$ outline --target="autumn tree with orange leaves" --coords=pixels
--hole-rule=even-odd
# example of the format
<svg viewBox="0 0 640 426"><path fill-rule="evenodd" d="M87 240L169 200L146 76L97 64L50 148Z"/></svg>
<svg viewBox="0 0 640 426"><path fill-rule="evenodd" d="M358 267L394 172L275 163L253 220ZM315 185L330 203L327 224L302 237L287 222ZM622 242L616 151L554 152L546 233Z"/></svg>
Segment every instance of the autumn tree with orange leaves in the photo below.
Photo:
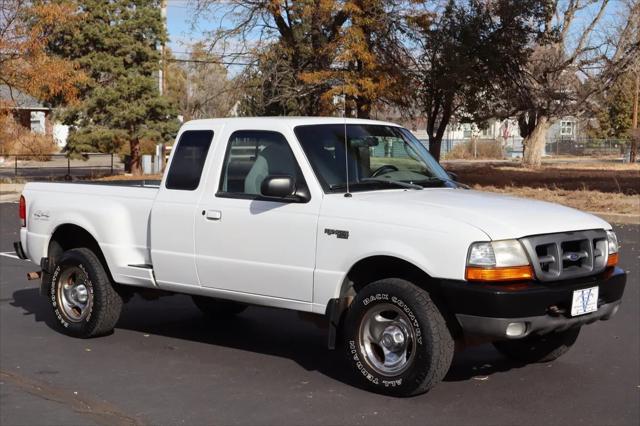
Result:
<svg viewBox="0 0 640 426"><path fill-rule="evenodd" d="M279 115L286 114L329 115L346 108L346 115L368 118L377 103L392 102L395 106L402 99L398 95L403 87L407 56L398 38L400 22L403 14L399 12L413 2L385 0L272 0L262 1L232 0L222 3L211 0L199 0L197 9L215 14L223 13L236 18L232 25L218 30L211 41L214 46L233 46L231 52L223 52L223 57L230 58L253 56L256 63L246 69L243 78L247 95L243 102L243 112L249 115Z"/></svg>
<svg viewBox="0 0 640 426"><path fill-rule="evenodd" d="M346 115L369 119L375 104L387 102L397 106L402 104L408 64L408 56L399 38L401 23L397 2L381 0L354 0L345 2L341 10L349 18L340 32L337 47L332 45L324 47L335 51L334 66L321 70L306 71L300 74L300 79L307 84L331 83L320 97L324 103L330 105L333 100L344 97L346 111Z"/></svg>
<svg viewBox="0 0 640 426"><path fill-rule="evenodd" d="M0 84L25 92L39 99L67 103L75 101L77 96L77 84L84 79L84 75L78 71L73 62L49 54L46 49L51 34L55 26L73 19L74 4L69 1L49 2L34 2L23 0L0 0Z"/></svg>

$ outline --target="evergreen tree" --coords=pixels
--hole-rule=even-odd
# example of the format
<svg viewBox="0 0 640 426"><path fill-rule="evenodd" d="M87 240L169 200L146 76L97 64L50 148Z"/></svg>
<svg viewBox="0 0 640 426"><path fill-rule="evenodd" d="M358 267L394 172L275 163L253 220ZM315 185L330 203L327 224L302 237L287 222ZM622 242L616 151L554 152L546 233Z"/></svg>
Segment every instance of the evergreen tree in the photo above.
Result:
<svg viewBox="0 0 640 426"><path fill-rule="evenodd" d="M635 76L633 72L629 71L622 76L610 89L601 94L595 103L594 111L597 125L589 129L589 136L599 138L608 138L625 139L631 137L632 125L632 116L634 97L634 90Z"/></svg>
<svg viewBox="0 0 640 426"><path fill-rule="evenodd" d="M73 126L68 139L68 149L72 152L95 150L113 152L128 142L131 158L131 169L134 174L140 174L140 144L142 140L152 140L158 142L169 142L174 136L178 127L175 110L169 101L160 95L157 78L161 60L159 47L167 38L160 11L160 0L79 0L79 18L60 26L49 44L49 49L56 54L75 61L89 77L88 81L80 87L80 102L76 105L66 109L62 118L65 123Z"/></svg>

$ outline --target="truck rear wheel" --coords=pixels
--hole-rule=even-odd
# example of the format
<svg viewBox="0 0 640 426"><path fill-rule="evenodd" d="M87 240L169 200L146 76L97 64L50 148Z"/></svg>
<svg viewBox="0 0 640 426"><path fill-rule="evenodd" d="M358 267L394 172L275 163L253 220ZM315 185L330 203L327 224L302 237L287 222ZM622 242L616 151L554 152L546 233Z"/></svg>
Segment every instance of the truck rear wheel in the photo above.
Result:
<svg viewBox="0 0 640 426"><path fill-rule="evenodd" d="M405 280L399 279L385 279L369 284L358 292L347 313L344 331L346 343L346 353L349 362L359 381L372 390L384 394L400 396L410 396L426 392L443 379L449 368L454 354L454 342L443 316L426 291Z"/></svg>
<svg viewBox="0 0 640 426"><path fill-rule="evenodd" d="M90 250L86 248L76 248L63 253L58 260L52 273L48 278L47 294L58 323L62 332L75 337L85 338L108 334L112 331L119 318L122 308L123 302L120 296L113 287L109 277L96 255Z"/></svg>
<svg viewBox="0 0 640 426"><path fill-rule="evenodd" d="M203 313L208 317L212 319L222 319L234 316L244 311L248 305L238 302L202 296L194 296L192 298L194 303L200 310Z"/></svg>
<svg viewBox="0 0 640 426"><path fill-rule="evenodd" d="M581 329L578 327L560 332L554 332L543 335L530 335L522 339L501 341L494 342L494 347L503 355L513 360L526 363L534 363L549 362L558 358L567 352L576 341Z"/></svg>

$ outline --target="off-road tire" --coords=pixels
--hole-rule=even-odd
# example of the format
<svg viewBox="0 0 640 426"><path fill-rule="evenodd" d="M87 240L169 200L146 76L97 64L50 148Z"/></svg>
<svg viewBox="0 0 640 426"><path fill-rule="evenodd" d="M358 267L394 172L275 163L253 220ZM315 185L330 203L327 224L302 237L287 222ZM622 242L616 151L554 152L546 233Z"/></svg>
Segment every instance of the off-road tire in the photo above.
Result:
<svg viewBox="0 0 640 426"><path fill-rule="evenodd" d="M443 379L450 367L454 352L454 342L445 319L427 291L403 279L390 278L377 281L367 285L358 292L347 312L343 332L343 343L346 347L346 356L356 378L363 386L375 392L396 396L410 396L427 392ZM404 370L392 375L382 374L373 367L362 341L361 326L365 327L364 319L378 310L383 310L388 308L399 308L413 329L414 341L410 352L414 354L412 359L407 355Z"/></svg>
<svg viewBox="0 0 640 426"><path fill-rule="evenodd" d="M112 332L120 316L123 304L121 296L116 292L108 275L100 261L94 252L86 248L76 248L64 252L57 261L51 274L47 274L44 287L50 304L53 310L57 324L62 332L73 337L86 338L108 334ZM91 301L87 316L78 322L71 321L62 308L60 304L58 288L62 284L60 279L68 268L78 268L87 276L84 280Z"/></svg>
<svg viewBox="0 0 640 426"><path fill-rule="evenodd" d="M238 302L202 296L197 296L193 295L192 299L194 303L203 314L211 319L223 319L232 317L244 311L248 305Z"/></svg>
<svg viewBox="0 0 640 426"><path fill-rule="evenodd" d="M553 361L567 352L576 341L580 332L580 327L570 329L559 332L554 332L543 335L532 334L522 339L500 341L494 342L494 347L503 355L508 358L519 362L528 363L541 363Z"/></svg>

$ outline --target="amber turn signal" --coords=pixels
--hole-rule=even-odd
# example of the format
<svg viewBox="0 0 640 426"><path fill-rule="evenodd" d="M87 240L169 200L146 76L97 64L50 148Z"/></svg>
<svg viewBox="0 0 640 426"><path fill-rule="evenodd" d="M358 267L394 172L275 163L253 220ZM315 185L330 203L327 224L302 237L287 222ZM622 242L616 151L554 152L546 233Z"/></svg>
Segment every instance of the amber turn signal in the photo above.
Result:
<svg viewBox="0 0 640 426"><path fill-rule="evenodd" d="M491 281L495 282L502 281L529 280L534 278L534 273L532 268L530 265L523 266L486 268L467 266L465 275L466 281Z"/></svg>
<svg viewBox="0 0 640 426"><path fill-rule="evenodd" d="M609 267L617 265L618 261L618 253L610 253L607 260L607 267Z"/></svg>

